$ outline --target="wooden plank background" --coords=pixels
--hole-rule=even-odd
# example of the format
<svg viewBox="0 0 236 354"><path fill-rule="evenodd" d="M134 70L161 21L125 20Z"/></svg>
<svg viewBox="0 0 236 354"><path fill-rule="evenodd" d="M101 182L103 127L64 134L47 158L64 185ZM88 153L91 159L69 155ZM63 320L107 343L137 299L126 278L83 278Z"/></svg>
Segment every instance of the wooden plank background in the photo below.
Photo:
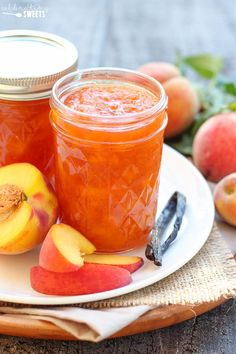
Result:
<svg viewBox="0 0 236 354"><path fill-rule="evenodd" d="M236 47L236 2L232 0L67 0L35 0L28 1L22 0L14 1L0 0L0 30L11 29L34 29L57 33L74 42L79 51L79 64L81 68L99 66L119 66L133 69L147 61L156 60L174 61L176 50L180 50L185 55L205 52L221 54L225 59L225 71L236 80L236 65L235 61ZM236 311L233 300L220 307L193 320L168 328L130 337L113 340L108 340L98 344L74 342L60 342L0 336L0 353L54 353L58 354L91 353L113 354L118 353L162 353L169 354L176 353L231 354L236 353ZM16 8L20 11L30 6L35 8L39 7L46 12L46 18L18 18L1 14L7 9Z"/></svg>

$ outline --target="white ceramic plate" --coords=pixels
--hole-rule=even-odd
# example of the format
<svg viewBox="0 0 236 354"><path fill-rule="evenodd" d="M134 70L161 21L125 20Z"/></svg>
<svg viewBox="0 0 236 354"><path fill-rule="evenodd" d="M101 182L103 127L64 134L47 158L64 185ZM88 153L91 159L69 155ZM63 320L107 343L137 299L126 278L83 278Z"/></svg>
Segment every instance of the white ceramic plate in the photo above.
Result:
<svg viewBox="0 0 236 354"><path fill-rule="evenodd" d="M185 194L187 198L187 207L182 226L177 238L167 251L163 258L163 263L162 267L156 267L150 261L146 260L144 266L133 275L133 281L130 285L117 289L95 294L75 296L49 296L38 293L31 289L29 278L29 273L31 266L38 264L38 257L39 249L34 250L25 254L16 256L0 256L0 300L19 303L48 305L80 303L105 299L125 294L142 288L152 284L166 277L177 270L189 261L201 248L207 239L213 224L214 216L214 208L211 193L204 179L194 166L184 157L169 147L164 145L161 173L161 180L158 211L161 210L172 193L177 190ZM125 253L132 255L140 255L144 257L144 248Z"/></svg>

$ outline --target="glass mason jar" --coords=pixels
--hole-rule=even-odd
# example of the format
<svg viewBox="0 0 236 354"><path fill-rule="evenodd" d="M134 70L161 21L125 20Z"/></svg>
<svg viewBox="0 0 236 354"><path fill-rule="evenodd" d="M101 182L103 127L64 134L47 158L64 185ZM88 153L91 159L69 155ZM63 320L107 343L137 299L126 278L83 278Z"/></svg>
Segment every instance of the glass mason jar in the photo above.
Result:
<svg viewBox="0 0 236 354"><path fill-rule="evenodd" d="M0 166L18 162L28 162L33 164L37 167L53 181L53 135L51 126L49 120L49 114L50 110L49 101L53 84L65 74L76 70L78 56L77 51L73 44L63 38L49 33L25 30L0 31L0 50L1 54L0 61Z"/></svg>
<svg viewBox="0 0 236 354"><path fill-rule="evenodd" d="M53 172L53 136L52 131L48 117L50 112L49 99L47 99L24 101L4 100L0 99L0 164L5 165L18 162L28 162L33 164L39 168L39 169L51 179Z"/></svg>
<svg viewBox="0 0 236 354"><path fill-rule="evenodd" d="M118 252L133 249L146 243L150 232L154 225L157 206L160 162L161 162L164 129L167 123L167 97L161 84L152 78L138 72L120 69L104 68L95 68L76 72L65 76L54 85L51 101L51 122L54 129L55 153L56 187L61 209L61 220L76 228L96 246L97 251L104 252ZM66 105L65 98L85 86L98 85L130 85L149 92L155 97L156 103L150 108L131 113L126 113L114 117L78 111Z"/></svg>

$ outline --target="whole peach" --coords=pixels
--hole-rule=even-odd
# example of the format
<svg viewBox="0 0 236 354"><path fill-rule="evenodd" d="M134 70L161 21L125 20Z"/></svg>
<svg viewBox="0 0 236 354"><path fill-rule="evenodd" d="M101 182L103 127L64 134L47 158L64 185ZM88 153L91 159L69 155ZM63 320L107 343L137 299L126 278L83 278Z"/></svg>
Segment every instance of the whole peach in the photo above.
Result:
<svg viewBox="0 0 236 354"><path fill-rule="evenodd" d="M174 77L180 76L180 72L178 68L174 65L169 63L163 62L151 62L143 65L138 68L137 70L150 76L162 83Z"/></svg>
<svg viewBox="0 0 236 354"><path fill-rule="evenodd" d="M234 226L236 226L236 173L233 173L223 178L216 186L214 192L214 200L216 208L219 214L225 221Z"/></svg>
<svg viewBox="0 0 236 354"><path fill-rule="evenodd" d="M165 130L165 137L170 138L177 136L188 128L192 123L195 115L199 109L199 101L198 96L190 81L183 77L176 77L166 81L163 85L165 90L168 97L168 122L167 126Z"/></svg>
<svg viewBox="0 0 236 354"><path fill-rule="evenodd" d="M222 113L211 118L203 124L196 134L193 144L193 158L194 162L197 167L207 179L213 182L217 182L226 176L236 171L236 113L230 112L232 113Z"/></svg>

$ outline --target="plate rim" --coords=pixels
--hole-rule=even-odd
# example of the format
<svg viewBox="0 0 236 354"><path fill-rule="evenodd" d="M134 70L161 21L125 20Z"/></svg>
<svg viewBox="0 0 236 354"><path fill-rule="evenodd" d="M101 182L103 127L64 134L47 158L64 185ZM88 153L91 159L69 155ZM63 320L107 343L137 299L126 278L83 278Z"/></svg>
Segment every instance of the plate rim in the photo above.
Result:
<svg viewBox="0 0 236 354"><path fill-rule="evenodd" d="M207 240L214 223L215 210L211 192L206 180L195 166L188 159L168 145L164 144L162 149L168 151L177 156L181 159L185 160L186 165L188 166L201 182L205 189L206 195L208 194L208 201L209 205L208 216L208 223L204 229L204 234L202 237L202 242L200 242L197 248L192 250L184 260L178 263L177 267L174 265L168 268L158 280L156 280L156 274L146 279L141 280L137 283L132 283L123 287L103 292L93 294L70 296L52 296L48 295L40 296L28 297L16 295L5 295L0 293L0 301L13 303L33 305L52 305L50 306L58 305L79 304L104 300L113 298L131 293L151 285L162 280L177 271L190 261L201 249Z"/></svg>

